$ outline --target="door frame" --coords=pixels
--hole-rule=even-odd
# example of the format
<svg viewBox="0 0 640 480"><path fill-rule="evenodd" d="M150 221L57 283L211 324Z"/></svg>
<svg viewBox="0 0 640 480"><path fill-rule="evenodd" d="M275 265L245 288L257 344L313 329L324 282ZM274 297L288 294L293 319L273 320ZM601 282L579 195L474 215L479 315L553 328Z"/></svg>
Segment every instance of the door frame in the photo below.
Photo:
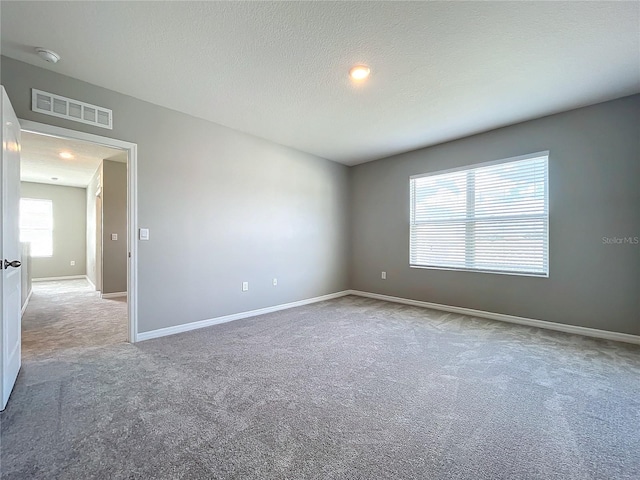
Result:
<svg viewBox="0 0 640 480"><path fill-rule="evenodd" d="M128 156L127 163L127 198L128 250L129 254L127 271L128 273L127 286L128 322L128 342L133 343L137 342L138 336L138 310L137 306L138 294L137 218L137 144L130 142L69 129L23 119L19 119L21 130L32 133L72 140L86 141L127 151Z"/></svg>

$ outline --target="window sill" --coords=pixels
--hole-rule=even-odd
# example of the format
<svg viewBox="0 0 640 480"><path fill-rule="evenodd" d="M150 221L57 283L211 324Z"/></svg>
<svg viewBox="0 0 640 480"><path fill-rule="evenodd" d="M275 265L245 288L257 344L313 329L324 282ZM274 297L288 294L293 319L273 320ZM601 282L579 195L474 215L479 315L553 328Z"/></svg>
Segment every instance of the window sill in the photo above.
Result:
<svg viewBox="0 0 640 480"><path fill-rule="evenodd" d="M413 265L409 265L410 268L419 269L434 270L453 271L466 272L488 274L493 274L513 276L519 276L541 278L549 278L549 273L543 274L520 272L508 272L488 270L474 269L464 268L442 267L433 266Z"/></svg>

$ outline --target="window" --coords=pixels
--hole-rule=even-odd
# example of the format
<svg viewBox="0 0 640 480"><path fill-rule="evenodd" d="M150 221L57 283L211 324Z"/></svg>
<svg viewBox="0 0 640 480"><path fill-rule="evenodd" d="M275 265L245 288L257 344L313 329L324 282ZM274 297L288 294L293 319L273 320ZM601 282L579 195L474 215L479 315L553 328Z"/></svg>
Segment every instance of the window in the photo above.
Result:
<svg viewBox="0 0 640 480"><path fill-rule="evenodd" d="M531 275L548 276L548 151L467 168L410 177L410 266L424 267Z"/></svg>
<svg viewBox="0 0 640 480"><path fill-rule="evenodd" d="M31 242L31 255L34 257L45 257L52 256L53 250L53 217L52 200L21 198L20 203L20 242Z"/></svg>

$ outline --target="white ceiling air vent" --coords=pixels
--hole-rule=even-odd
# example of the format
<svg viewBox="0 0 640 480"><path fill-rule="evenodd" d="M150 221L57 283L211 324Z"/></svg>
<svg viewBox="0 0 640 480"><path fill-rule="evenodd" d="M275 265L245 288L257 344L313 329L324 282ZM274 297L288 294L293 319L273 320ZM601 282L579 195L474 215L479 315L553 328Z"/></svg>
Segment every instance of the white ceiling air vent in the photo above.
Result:
<svg viewBox="0 0 640 480"><path fill-rule="evenodd" d="M62 118L104 128L111 129L113 128L112 110L101 107L54 94L49 93L36 89L32 89L32 111Z"/></svg>

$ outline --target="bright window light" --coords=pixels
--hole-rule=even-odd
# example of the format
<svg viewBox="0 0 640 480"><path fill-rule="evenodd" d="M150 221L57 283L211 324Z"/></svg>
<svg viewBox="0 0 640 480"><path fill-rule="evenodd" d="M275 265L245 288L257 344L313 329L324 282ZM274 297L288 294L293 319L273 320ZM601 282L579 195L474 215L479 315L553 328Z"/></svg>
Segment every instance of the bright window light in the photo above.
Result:
<svg viewBox="0 0 640 480"><path fill-rule="evenodd" d="M530 155L459 169L414 176L410 177L410 266L420 267L543 276L547 277L549 272L548 251L548 152Z"/></svg>
<svg viewBox="0 0 640 480"><path fill-rule="evenodd" d="M53 209L52 200L23 198L20 201L20 242L27 242L31 244L31 257L50 257L53 253Z"/></svg>

